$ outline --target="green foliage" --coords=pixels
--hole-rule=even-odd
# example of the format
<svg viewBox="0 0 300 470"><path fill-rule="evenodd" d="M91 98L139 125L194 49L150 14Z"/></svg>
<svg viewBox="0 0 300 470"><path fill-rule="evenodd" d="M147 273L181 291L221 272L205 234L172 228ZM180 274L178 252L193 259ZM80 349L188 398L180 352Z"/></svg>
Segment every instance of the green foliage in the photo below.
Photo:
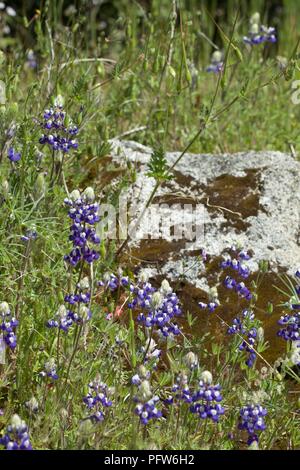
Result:
<svg viewBox="0 0 300 470"><path fill-rule="evenodd" d="M20 320L17 350L7 354L6 364L0 364L0 407L4 412L0 417L0 435L13 414L18 413L29 424L31 441L35 449L222 449L245 448L245 436L236 429L240 405L261 396L268 410L267 429L261 436L261 449L300 447L298 404L290 391L300 380L289 361L279 364L280 372L265 359L266 343L262 339L258 346L259 359L251 371L245 366L245 357L238 352L239 340L237 336L231 341L220 333L215 316L203 321L203 314L193 308L184 312L183 336L158 345L164 349L159 366L153 373L153 390L164 399L169 395L177 373L187 371L190 383L196 383L204 369L212 370L214 379L222 385L226 412L218 425L197 423L186 402L164 411L167 417L142 430L134 413L132 378L142 360L141 350L149 339L147 332L137 326L134 314L126 307L131 292L107 292L96 284L107 273L117 273L119 267L132 279L143 262L124 253L121 266L116 257L117 241L102 240L99 250L102 255L93 270L86 268L81 272L66 269L62 256L70 250L69 229L63 201L72 190L92 185L100 202L111 202L117 208L119 193L135 180L140 168L131 163L122 166L111 160L112 138L133 139L154 148L148 166L148 175L160 184L172 178L164 150L181 151L192 142L189 152L233 152L248 149L271 149L289 151L291 145L299 151L300 139L299 129L300 108L290 101L291 80L299 78L299 56L296 51L297 37L296 24L297 2L284 1L284 16L279 16L277 25L282 37L278 45L248 49L241 39L247 31L250 13L243 1L234 36L230 42L237 1L226 1L226 15L216 15L213 2L193 0L177 3L176 19L173 14L173 3L168 0L153 0L147 10L144 2L113 1L108 2L78 2L77 12L65 11L66 2L43 2L44 8L33 17L9 19L14 34L10 37L0 35L1 58L0 77L6 85L6 103L0 106L0 301L7 301ZM39 144L41 115L57 95L63 96L68 114L79 127L79 149L61 161ZM45 328L46 321L54 316L67 293L74 292L81 274L94 281L92 296L92 320L82 332L78 327L69 335ZM98 375L113 389L113 408L107 412L104 423L92 424L82 399L89 383ZM218 87L218 76L205 72L215 46L225 51L230 43L225 76ZM43 380L40 373L51 356L57 361L59 380L53 384ZM283 277L283 310L291 296L297 300L296 288L288 277ZM190 374L186 367L185 354L196 352L200 366ZM11 164L6 156L10 144L21 150L22 157L19 163ZM35 228L39 237L29 246L20 241L26 230ZM28 66L27 51L34 49L38 65L36 71ZM255 291L252 307L258 309L260 277L251 284ZM263 310L267 320L276 313L271 298ZM38 402L39 412L31 414L27 404L33 396ZM124 304L123 313L110 321L106 316ZM269 271L268 262L260 263L260 276ZM252 1L252 9L264 10L262 1ZM208 122L199 138L193 139L201 125ZM217 28L212 18L221 18ZM56 178L51 179L51 167ZM233 432L234 440L227 438Z"/></svg>
<svg viewBox="0 0 300 470"><path fill-rule="evenodd" d="M155 178L158 182L162 182L170 179L173 177L169 173L166 156L165 157L165 152L162 146L157 146L152 152L148 166L149 170L147 174L150 178L151 177Z"/></svg>

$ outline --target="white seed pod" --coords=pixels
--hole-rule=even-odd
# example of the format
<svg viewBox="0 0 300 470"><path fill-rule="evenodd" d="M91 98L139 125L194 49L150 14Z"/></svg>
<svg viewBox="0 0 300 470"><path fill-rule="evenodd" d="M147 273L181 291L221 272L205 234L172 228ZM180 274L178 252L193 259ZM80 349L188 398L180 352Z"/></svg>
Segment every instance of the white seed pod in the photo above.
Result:
<svg viewBox="0 0 300 470"><path fill-rule="evenodd" d="M201 380L205 383L210 385L212 383L213 379L212 375L210 371L205 370L205 371L202 372L200 376L200 380Z"/></svg>

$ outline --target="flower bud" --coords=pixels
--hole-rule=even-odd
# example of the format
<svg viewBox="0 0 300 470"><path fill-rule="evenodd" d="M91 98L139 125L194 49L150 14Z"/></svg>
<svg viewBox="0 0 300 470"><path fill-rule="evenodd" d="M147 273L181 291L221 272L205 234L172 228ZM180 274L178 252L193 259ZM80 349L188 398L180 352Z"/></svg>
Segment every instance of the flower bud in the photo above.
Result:
<svg viewBox="0 0 300 470"><path fill-rule="evenodd" d="M260 24L260 14L259 12L255 12L251 17L250 19L250 23L251 25L256 24L256 25Z"/></svg>
<svg viewBox="0 0 300 470"><path fill-rule="evenodd" d="M6 316L10 315L10 310L9 306L7 302L1 302L0 305L0 314L4 316Z"/></svg>
<svg viewBox="0 0 300 470"><path fill-rule="evenodd" d="M255 440L253 440L251 444L248 446L248 450L259 450L258 442Z"/></svg>
<svg viewBox="0 0 300 470"><path fill-rule="evenodd" d="M81 305L79 311L80 316L83 322L88 321L91 317L91 312L88 307L84 306L86 305Z"/></svg>
<svg viewBox="0 0 300 470"><path fill-rule="evenodd" d="M70 199L74 202L79 199L80 199L81 196L79 190L75 190L77 189L73 190L70 194Z"/></svg>
<svg viewBox="0 0 300 470"><path fill-rule="evenodd" d="M259 34L259 25L255 23L253 24L252 24L250 29L250 33L254 35Z"/></svg>
<svg viewBox="0 0 300 470"><path fill-rule="evenodd" d="M45 371L48 373L52 372L56 367L55 360L54 358L50 358L45 364Z"/></svg>
<svg viewBox="0 0 300 470"><path fill-rule="evenodd" d="M218 302L216 303L220 302L218 300L218 294L217 287L211 287L209 291L209 300L212 302Z"/></svg>
<svg viewBox="0 0 300 470"><path fill-rule="evenodd" d="M3 180L1 183L1 191L5 197L6 196L9 194L9 184L7 180Z"/></svg>
<svg viewBox="0 0 300 470"><path fill-rule="evenodd" d="M196 355L191 351L185 355L184 360L185 365L191 370L197 368L198 364L198 359Z"/></svg>
<svg viewBox="0 0 300 470"><path fill-rule="evenodd" d="M30 400L25 403L25 405L28 410L30 414L36 414L38 412L39 406L37 399L33 396Z"/></svg>
<svg viewBox="0 0 300 470"><path fill-rule="evenodd" d="M91 203L94 202L95 198L95 194L93 189L92 187L88 187L84 190L83 194L83 198L84 196L86 200Z"/></svg>
<svg viewBox="0 0 300 470"><path fill-rule="evenodd" d="M53 104L55 105L53 106L63 106L64 104L64 97L63 99L62 95L58 95L54 100Z"/></svg>
<svg viewBox="0 0 300 470"><path fill-rule="evenodd" d="M221 62L223 57L223 55L221 51L218 50L216 51L212 54L211 61L214 65L215 62L216 64Z"/></svg>
<svg viewBox="0 0 300 470"><path fill-rule="evenodd" d="M142 401L146 401L150 399L152 397L151 386L149 381L148 380L144 380L139 387L139 394Z"/></svg>
<svg viewBox="0 0 300 470"><path fill-rule="evenodd" d="M39 175L37 177L34 188L35 199L37 200L44 196L45 195L46 187L44 175L44 173L39 173Z"/></svg>
<svg viewBox="0 0 300 470"><path fill-rule="evenodd" d="M78 286L81 291L86 290L88 290L90 287L89 279L86 275L79 283Z"/></svg>
<svg viewBox="0 0 300 470"><path fill-rule="evenodd" d="M66 317L67 313L67 309L66 309L65 305L60 305L57 311L57 315L61 318L62 318Z"/></svg>
<svg viewBox="0 0 300 470"><path fill-rule="evenodd" d="M152 297L152 305L154 309L158 309L160 306L162 302L162 297L161 293L157 291L157 292L154 293Z"/></svg>
<svg viewBox="0 0 300 470"><path fill-rule="evenodd" d="M212 383L213 379L211 372L206 370L207 371L203 371L200 376L200 380L201 380L205 383L210 385Z"/></svg>
<svg viewBox="0 0 300 470"><path fill-rule="evenodd" d="M160 289L163 294L165 295L170 293L171 291L172 293L172 288L170 286L169 282L165 279L164 279L161 284L161 289Z"/></svg>
<svg viewBox="0 0 300 470"><path fill-rule="evenodd" d="M141 376L141 379L145 379L149 378L150 374L149 372L144 365L140 365L138 369L138 374L140 378Z"/></svg>
<svg viewBox="0 0 300 470"><path fill-rule="evenodd" d="M259 327L257 330L257 340L260 342L264 341L264 329L263 327Z"/></svg>
<svg viewBox="0 0 300 470"><path fill-rule="evenodd" d="M18 431L18 429L22 428L25 424L19 416L20 415L14 414L11 419L10 424L12 428L13 431Z"/></svg>
<svg viewBox="0 0 300 470"><path fill-rule="evenodd" d="M142 271L141 272L139 276L139 280L143 283L147 282L149 278L149 277L148 273L144 270Z"/></svg>

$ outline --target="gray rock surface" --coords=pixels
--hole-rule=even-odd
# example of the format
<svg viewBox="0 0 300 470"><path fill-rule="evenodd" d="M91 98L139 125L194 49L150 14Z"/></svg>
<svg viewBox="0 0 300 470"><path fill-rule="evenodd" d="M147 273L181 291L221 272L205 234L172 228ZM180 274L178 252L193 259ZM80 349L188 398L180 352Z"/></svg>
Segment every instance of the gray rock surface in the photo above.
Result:
<svg viewBox="0 0 300 470"><path fill-rule="evenodd" d="M153 243L153 238L166 221L171 219L175 226L182 224L182 213L178 204L191 204L193 214L185 211L185 221L192 223L195 229L198 222L195 218L196 208L201 217L196 238L179 242L166 230L162 238L168 243L168 256L164 258L159 267L149 265L150 274L155 275L157 271L173 279L184 272L187 279L197 287L206 289L205 278L201 277L202 269L201 263L195 263L195 252L203 248L211 255L221 255L230 245L238 243L254 252L252 269L256 270L260 259L269 260L272 270L283 268L292 273L300 266L299 227L300 187L300 163L289 155L274 151L258 152L252 151L234 154L206 155L186 154L175 168L175 178L159 189L152 205L145 213L139 225L138 238L153 233L147 241L133 238L130 242L129 247L142 247L138 255L143 258L143 247ZM128 199L135 204L132 217L131 228L135 226L144 207L155 185L155 180L146 176L147 167L151 154L151 149L132 141L112 141L112 158L116 165L125 166L129 161L137 166L137 180L128 190ZM168 165L172 164L180 154L175 152L167 154Z"/></svg>

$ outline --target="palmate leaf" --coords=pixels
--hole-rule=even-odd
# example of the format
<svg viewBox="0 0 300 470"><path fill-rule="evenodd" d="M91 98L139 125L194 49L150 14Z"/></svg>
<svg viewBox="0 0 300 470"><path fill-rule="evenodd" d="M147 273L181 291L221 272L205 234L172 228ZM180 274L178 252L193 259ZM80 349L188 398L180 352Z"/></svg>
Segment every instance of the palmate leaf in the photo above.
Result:
<svg viewBox="0 0 300 470"><path fill-rule="evenodd" d="M147 172L147 176L155 178L156 180L160 182L172 179L172 175L169 173L169 169L167 161L163 147L161 145L156 147L151 155L150 160L148 165L149 171Z"/></svg>

